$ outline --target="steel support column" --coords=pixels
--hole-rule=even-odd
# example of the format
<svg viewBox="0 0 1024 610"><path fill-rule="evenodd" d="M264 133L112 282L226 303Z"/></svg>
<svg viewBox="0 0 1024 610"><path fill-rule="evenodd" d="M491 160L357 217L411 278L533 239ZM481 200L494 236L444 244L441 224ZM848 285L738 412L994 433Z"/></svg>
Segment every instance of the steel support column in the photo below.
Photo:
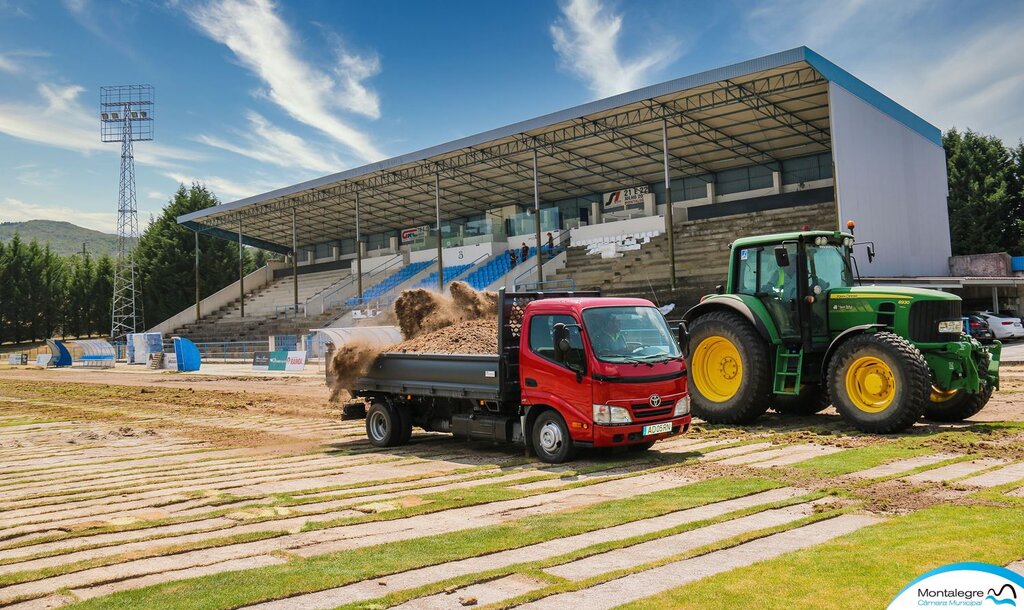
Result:
<svg viewBox="0 0 1024 610"><path fill-rule="evenodd" d="M243 232L242 219L240 214L238 224L238 254L239 276L240 302L240 317L244 318L245 314L244 305L244 298L245 294L244 285L244 262L243 239Z"/></svg>
<svg viewBox="0 0 1024 610"><path fill-rule="evenodd" d="M674 230L673 207L671 188L670 169L670 157L668 143L668 126L667 119L662 119L662 131L664 170L665 200L666 205L665 218L665 229L667 234L670 266L670 289L675 291L677 278L676 271L676 263L674 243Z"/></svg>
<svg viewBox="0 0 1024 610"><path fill-rule="evenodd" d="M539 187L538 164L538 157L536 149L534 149L532 159L534 202L535 227L537 260L536 264L537 274L538 290L543 282L543 259L541 249L541 228L540 203Z"/></svg>
<svg viewBox="0 0 1024 610"><path fill-rule="evenodd" d="M435 208L437 232L437 265L439 293L443 294L444 290L444 277L442 249L443 245L441 221L440 208L440 198L439 175L435 172Z"/></svg>
<svg viewBox="0 0 1024 610"><path fill-rule="evenodd" d="M998 314L999 312L999 295L998 286L992 286L992 312Z"/></svg>
<svg viewBox="0 0 1024 610"><path fill-rule="evenodd" d="M195 238L194 257L195 255L194 268L195 298L196 316L197 323L201 317L201 309L200 304L201 300L200 287L200 259L199 236L199 232L197 229L194 233Z"/></svg>
<svg viewBox="0 0 1024 610"><path fill-rule="evenodd" d="M299 294L297 266L297 259L298 255L297 246L297 231L296 210L294 204L291 211L292 229L292 256L293 288L293 293L294 309L297 315L298 308Z"/></svg>
<svg viewBox="0 0 1024 610"><path fill-rule="evenodd" d="M360 199L359 192L357 189L354 193L355 217L355 223L356 273L357 293L360 305L363 300L362 267L362 247L361 236L360 213Z"/></svg>

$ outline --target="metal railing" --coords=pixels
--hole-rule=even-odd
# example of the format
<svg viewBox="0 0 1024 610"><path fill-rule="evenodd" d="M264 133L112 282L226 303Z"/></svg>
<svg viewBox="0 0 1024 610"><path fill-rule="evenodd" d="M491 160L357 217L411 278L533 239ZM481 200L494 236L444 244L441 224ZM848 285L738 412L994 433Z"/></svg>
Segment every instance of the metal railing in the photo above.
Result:
<svg viewBox="0 0 1024 610"><path fill-rule="evenodd" d="M538 247L537 254L534 258L533 265L515 276L512 283L518 291L518 287L522 285L537 284L537 282L519 282L520 278L532 273L535 275L537 270L537 266L545 264L568 246L562 244L562 237L570 233L571 229L565 229L557 234L557 243L555 243L553 249L543 250ZM544 260L546 256L548 260ZM573 280L573 287L575 285Z"/></svg>
<svg viewBox="0 0 1024 610"><path fill-rule="evenodd" d="M344 304L347 299L343 298L328 300L328 297L334 296L344 289L348 288L357 283L358 276L353 272L348 279L329 292L320 292L321 304L320 313L323 314L327 311L335 308L335 306L340 309ZM365 279L370 280L384 272L390 269L397 264L400 266L405 265L404 258L399 257L377 268L367 274L363 274ZM318 296L314 296L307 300L307 312L308 310L308 303ZM357 295L361 302L362 300L362 295Z"/></svg>

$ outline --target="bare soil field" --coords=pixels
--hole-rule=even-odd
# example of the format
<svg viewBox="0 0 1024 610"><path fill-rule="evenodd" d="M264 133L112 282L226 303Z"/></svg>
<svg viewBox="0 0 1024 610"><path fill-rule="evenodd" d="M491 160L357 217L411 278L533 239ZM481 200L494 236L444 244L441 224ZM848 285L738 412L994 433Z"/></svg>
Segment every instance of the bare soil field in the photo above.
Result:
<svg viewBox="0 0 1024 610"><path fill-rule="evenodd" d="M749 428L696 424L689 434L660 443L648 452L586 452L573 464L550 466L524 456L522 449L461 441L417 431L409 445L391 450L373 449L365 439L362 420L342 422L321 377L224 377L108 371L0 369L0 606L18 608L447 608L682 607L732 607L771 588L777 607L883 607L910 579L939 564L972 560L1009 565L1024 559L1024 539L1015 533L1024 528L1024 367L1003 371L1003 387L975 420L949 426L922 421L905 435L865 436L846 427L830 409L815 417L785 418L770 414ZM806 565L843 564L847 579ZM801 595L814 585L818 597Z"/></svg>

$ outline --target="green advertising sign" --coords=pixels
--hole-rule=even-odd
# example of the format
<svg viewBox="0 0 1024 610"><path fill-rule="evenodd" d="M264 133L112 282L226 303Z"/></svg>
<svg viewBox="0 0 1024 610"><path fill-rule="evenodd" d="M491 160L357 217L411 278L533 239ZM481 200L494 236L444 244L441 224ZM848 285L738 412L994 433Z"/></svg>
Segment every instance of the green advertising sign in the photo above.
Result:
<svg viewBox="0 0 1024 610"><path fill-rule="evenodd" d="M287 362L288 351L284 350L270 351L269 366L268 370L275 371L285 371Z"/></svg>

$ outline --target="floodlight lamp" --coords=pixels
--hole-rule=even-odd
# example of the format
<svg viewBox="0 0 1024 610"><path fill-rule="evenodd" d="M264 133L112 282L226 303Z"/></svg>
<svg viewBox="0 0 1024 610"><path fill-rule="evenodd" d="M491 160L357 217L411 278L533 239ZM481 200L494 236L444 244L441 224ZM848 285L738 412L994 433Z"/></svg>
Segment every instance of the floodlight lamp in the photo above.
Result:
<svg viewBox="0 0 1024 610"><path fill-rule="evenodd" d="M139 113L135 111L132 111L131 113L131 117L132 119L136 119L139 118Z"/></svg>
<svg viewBox="0 0 1024 610"><path fill-rule="evenodd" d="M119 118L119 116L117 112L112 112L111 114L111 118L114 120L118 120Z"/></svg>
<svg viewBox="0 0 1024 610"><path fill-rule="evenodd" d="M143 119L147 118L148 117L148 113L145 111L141 111L140 114Z"/></svg>
<svg viewBox="0 0 1024 610"><path fill-rule="evenodd" d="M101 114L101 119L104 120L108 120L108 113L104 112L102 113Z"/></svg>

